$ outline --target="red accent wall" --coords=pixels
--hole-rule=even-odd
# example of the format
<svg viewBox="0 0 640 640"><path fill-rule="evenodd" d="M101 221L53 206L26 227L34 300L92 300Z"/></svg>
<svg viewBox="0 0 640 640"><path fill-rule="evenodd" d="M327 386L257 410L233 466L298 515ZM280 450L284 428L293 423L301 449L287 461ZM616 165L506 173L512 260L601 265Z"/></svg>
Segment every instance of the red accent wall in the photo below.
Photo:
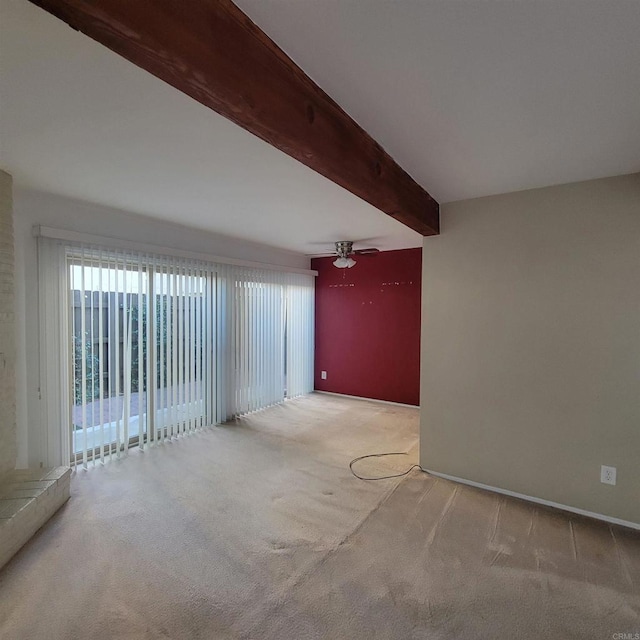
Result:
<svg viewBox="0 0 640 640"><path fill-rule="evenodd" d="M315 389L357 396L418 405L420 381L421 275L422 252L420 248L385 252L371 255L355 256L357 263L352 269L338 269L331 264L335 258L317 258L312 260L312 269L317 270L315 301ZM327 372L327 380L320 379L322 370Z"/></svg>

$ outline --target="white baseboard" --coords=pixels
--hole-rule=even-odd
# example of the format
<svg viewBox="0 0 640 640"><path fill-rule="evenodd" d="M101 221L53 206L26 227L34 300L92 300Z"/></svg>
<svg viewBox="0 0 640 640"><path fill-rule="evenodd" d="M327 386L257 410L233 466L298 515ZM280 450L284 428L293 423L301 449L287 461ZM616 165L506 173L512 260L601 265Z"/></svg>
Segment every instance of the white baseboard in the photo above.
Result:
<svg viewBox="0 0 640 640"><path fill-rule="evenodd" d="M614 524L638 530L640 530L640 524L596 513L550 501L495 487L458 477L426 469L426 472L434 476L482 489L528 501L562 510Z"/></svg>
<svg viewBox="0 0 640 640"><path fill-rule="evenodd" d="M334 396L378 403L397 406L406 407L415 409L419 409L419 406L377 399L350 395L333 392L330 392L318 390L314 390L314 393L316 393Z"/></svg>

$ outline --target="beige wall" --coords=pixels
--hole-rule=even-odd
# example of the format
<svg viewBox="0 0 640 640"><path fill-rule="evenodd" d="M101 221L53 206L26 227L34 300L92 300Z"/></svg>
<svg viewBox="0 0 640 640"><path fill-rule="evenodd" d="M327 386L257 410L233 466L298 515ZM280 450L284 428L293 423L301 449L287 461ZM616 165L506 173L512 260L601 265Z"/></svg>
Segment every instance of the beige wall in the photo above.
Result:
<svg viewBox="0 0 640 640"><path fill-rule="evenodd" d="M16 403L15 380L15 326L14 303L14 243L12 209L12 177L0 170L0 478L14 468L16 460Z"/></svg>
<svg viewBox="0 0 640 640"><path fill-rule="evenodd" d="M640 174L451 203L442 207L442 235L424 239L421 410L421 463L425 468L503 489L640 524ZM600 464L617 466L617 486L600 484Z"/></svg>

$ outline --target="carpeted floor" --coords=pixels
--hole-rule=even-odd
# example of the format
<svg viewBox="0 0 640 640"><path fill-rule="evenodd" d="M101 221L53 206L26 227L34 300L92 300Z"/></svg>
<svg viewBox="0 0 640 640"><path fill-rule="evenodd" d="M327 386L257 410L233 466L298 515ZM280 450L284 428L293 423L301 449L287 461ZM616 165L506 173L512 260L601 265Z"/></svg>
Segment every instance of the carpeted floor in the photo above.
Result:
<svg viewBox="0 0 640 640"><path fill-rule="evenodd" d="M357 470L376 475L407 467L417 459L418 410L315 394L250 416L233 425L217 427L96 468L79 472L72 482L72 499L0 574L0 637L7 640L134 638L296 640L319 638L335 640L408 639L612 639L616 633L640 633L640 534L437 479L416 470L402 480L363 482L350 475L347 462L358 455L384 451L408 451L409 456L363 461Z"/></svg>

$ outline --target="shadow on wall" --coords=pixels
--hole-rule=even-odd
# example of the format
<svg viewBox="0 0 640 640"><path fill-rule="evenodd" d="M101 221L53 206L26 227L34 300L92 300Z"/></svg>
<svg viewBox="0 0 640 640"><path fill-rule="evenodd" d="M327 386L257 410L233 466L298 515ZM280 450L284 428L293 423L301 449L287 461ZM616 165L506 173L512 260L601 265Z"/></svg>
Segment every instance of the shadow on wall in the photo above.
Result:
<svg viewBox="0 0 640 640"><path fill-rule="evenodd" d="M356 265L349 269L339 269L332 265L334 257L312 259L312 268L319 272L316 281L315 376L315 390L326 391L415 405L419 405L420 365L421 285L422 248L417 248L358 256ZM326 371L326 380L321 376Z"/></svg>

